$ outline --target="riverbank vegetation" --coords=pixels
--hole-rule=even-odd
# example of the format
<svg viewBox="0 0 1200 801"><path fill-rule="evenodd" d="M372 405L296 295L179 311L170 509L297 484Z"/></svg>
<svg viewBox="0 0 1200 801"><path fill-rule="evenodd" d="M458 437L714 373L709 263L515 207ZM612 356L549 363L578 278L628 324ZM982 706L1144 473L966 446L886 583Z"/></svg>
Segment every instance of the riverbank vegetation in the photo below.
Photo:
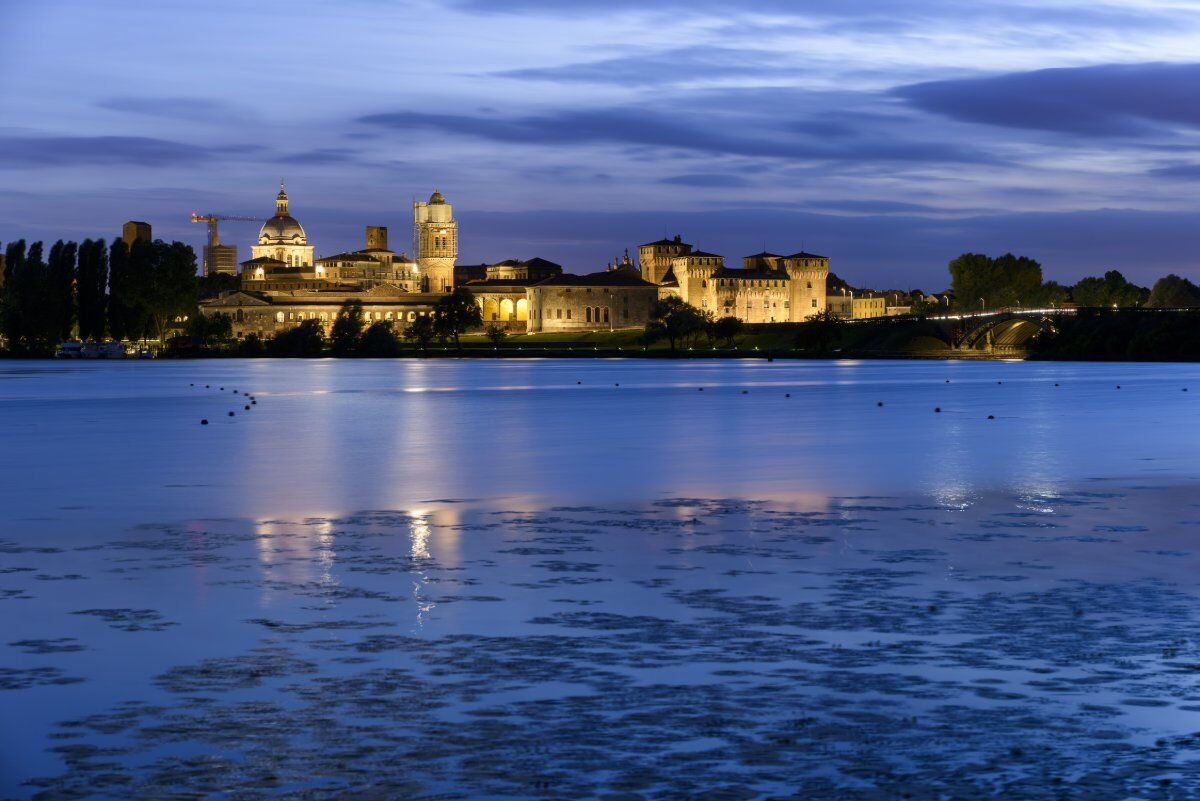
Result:
<svg viewBox="0 0 1200 801"><path fill-rule="evenodd" d="M1044 333L1030 343L1029 358L1047 360L1200 361L1200 311L1168 311L1158 312L1119 310L1099 310L1082 312L1059 321L1054 332Z"/></svg>

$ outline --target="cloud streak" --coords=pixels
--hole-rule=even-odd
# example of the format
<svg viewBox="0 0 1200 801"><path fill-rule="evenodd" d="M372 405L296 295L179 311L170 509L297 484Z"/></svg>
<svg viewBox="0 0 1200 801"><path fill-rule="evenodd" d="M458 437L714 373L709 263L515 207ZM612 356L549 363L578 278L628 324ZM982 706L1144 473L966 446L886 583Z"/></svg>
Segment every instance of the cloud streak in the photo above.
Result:
<svg viewBox="0 0 1200 801"><path fill-rule="evenodd" d="M255 146L208 147L158 138L137 136L0 136L0 167L36 169L40 168L87 165L122 165L146 167L157 167L199 164L231 153L247 153L257 150Z"/></svg>
<svg viewBox="0 0 1200 801"><path fill-rule="evenodd" d="M1141 63L1038 70L986 77L925 82L893 89L893 94L922 110L962 121L1010 128L1046 131L1091 137L1135 137L1176 128L1200 129L1200 64Z"/></svg>
<svg viewBox="0 0 1200 801"><path fill-rule="evenodd" d="M572 110L539 115L510 117L391 112L363 116L358 121L366 125L401 131L424 129L507 144L539 146L575 146L596 143L671 150L695 151L703 154L792 160L954 163L992 164L1000 161L991 154L946 142L904 141L867 135L834 137L810 134L805 119L767 119L768 124L745 125L743 120L718 116L662 115L648 109L610 108L593 110Z"/></svg>

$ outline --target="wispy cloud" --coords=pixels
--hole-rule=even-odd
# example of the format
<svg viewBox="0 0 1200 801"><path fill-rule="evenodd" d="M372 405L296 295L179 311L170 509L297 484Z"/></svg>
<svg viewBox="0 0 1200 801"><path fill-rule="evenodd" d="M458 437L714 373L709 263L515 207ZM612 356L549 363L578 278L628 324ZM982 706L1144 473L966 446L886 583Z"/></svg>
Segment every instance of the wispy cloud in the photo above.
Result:
<svg viewBox="0 0 1200 801"><path fill-rule="evenodd" d="M118 96L100 100L96 104L97 108L131 114L170 119L228 122L234 108L232 104L216 99L200 97L156 97Z"/></svg>
<svg viewBox="0 0 1200 801"><path fill-rule="evenodd" d="M711 154L797 160L969 163L996 163L996 156L948 142L902 141L870 135L830 137L810 133L802 116L789 118L785 113L769 116L755 125L737 124L746 120L680 114L664 115L645 108L609 108L605 109L562 111L548 114L511 117L392 112L363 116L360 123L397 130L432 129L440 132L510 144L548 146L577 145L599 143L691 151Z"/></svg>
<svg viewBox="0 0 1200 801"><path fill-rule="evenodd" d="M134 136L9 136L0 138L0 167L37 168L82 165L126 165L148 167L197 164L231 153L247 153L257 150L255 146L209 147L158 138Z"/></svg>
<svg viewBox="0 0 1200 801"><path fill-rule="evenodd" d="M1177 126L1194 129L1200 128L1200 64L1143 63L1048 69L986 77L925 82L897 88L893 93L920 109L964 121L1005 127L1056 132L1087 136L1139 136Z"/></svg>

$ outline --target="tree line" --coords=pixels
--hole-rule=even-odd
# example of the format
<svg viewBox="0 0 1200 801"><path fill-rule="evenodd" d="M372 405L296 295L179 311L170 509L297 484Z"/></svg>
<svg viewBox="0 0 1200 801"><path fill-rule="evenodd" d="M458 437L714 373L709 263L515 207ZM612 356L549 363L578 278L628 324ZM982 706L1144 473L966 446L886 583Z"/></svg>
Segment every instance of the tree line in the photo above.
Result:
<svg viewBox="0 0 1200 801"><path fill-rule="evenodd" d="M57 240L46 254L43 243L18 240L7 244L0 297L0 332L6 352L21 356L50 356L59 342L77 337L82 340L99 341L107 337L117 340L143 341L153 339L164 341L177 319L195 314L198 288L195 253L190 246L177 242L136 240L130 248L120 238L107 245L104 240L85 240L81 243Z"/></svg>
<svg viewBox="0 0 1200 801"><path fill-rule="evenodd" d="M948 264L955 307L963 312L1008 307L1055 307L1069 302L1082 307L1113 308L1140 307L1159 308L1200 308L1200 288L1185 278L1172 274L1159 279L1151 289L1129 282L1118 270L1110 270L1100 277L1086 277L1070 287L1051 281L1044 281L1040 263L1028 257L1007 254L994 258L983 254L965 253Z"/></svg>

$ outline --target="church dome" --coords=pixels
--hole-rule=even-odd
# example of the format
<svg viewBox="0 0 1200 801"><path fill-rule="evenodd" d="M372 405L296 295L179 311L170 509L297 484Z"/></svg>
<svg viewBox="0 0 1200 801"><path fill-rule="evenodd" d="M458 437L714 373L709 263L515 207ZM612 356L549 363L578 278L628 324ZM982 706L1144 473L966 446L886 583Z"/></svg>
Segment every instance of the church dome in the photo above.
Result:
<svg viewBox="0 0 1200 801"><path fill-rule="evenodd" d="M440 191L436 191L430 196L429 203L430 205L443 204L445 203L445 198Z"/></svg>
<svg viewBox="0 0 1200 801"><path fill-rule="evenodd" d="M288 198L281 180L279 192L276 199L276 215L265 222L260 230L259 239L259 245L266 245L277 244L284 245L307 245L305 231L298 221L289 214Z"/></svg>
<svg viewBox="0 0 1200 801"><path fill-rule="evenodd" d="M259 244L285 244L294 245L306 243L306 234L300 223L293 217L289 215L276 215L265 222L260 230L259 239Z"/></svg>

